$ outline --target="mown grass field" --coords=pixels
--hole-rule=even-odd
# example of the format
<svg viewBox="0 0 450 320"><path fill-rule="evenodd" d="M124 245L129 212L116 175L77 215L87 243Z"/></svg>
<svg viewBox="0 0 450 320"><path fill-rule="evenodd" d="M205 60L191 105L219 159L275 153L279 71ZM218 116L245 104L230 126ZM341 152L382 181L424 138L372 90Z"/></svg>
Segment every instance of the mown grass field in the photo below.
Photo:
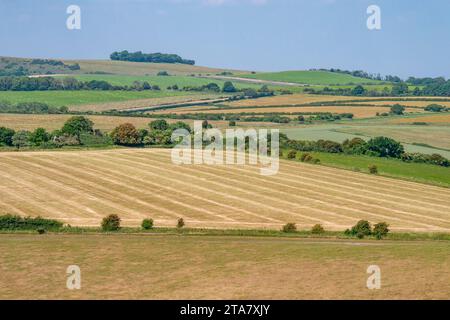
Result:
<svg viewBox="0 0 450 320"><path fill-rule="evenodd" d="M379 84L380 81L355 77L349 75L323 71L287 71L283 72L260 73L252 74L245 74L240 76L247 78L274 81L297 83L303 84L328 85L337 84L335 85L357 84L365 83L372 84Z"/></svg>
<svg viewBox="0 0 450 320"><path fill-rule="evenodd" d="M419 242L308 240L273 238L223 237L166 235L162 236L114 235L32 235L10 234L0 236L0 280L0 298L5 299L449 299L450 246L448 242ZM368 265L378 265L381 270L381 290L369 290L366 286ZM79 266L81 271L81 290L68 290L66 268L74 264Z"/></svg>
<svg viewBox="0 0 450 320"><path fill-rule="evenodd" d="M301 229L310 229L315 223L322 223L327 230L344 230L363 218L374 222L387 221L393 230L450 232L450 189L326 167L286 161L282 161L280 171L277 175L269 177L260 176L258 168L251 166L177 166L170 161L170 150L148 149L123 149L118 150L89 151L1 153L0 158L2 168L0 184L3 194L0 200L0 213L11 213L25 215L40 215L61 220L74 225L98 226L104 215L115 213L122 217L124 225L138 226L144 217L152 217L158 226L174 226L178 218L183 217L189 227L232 228L259 228L278 229L287 222L296 222Z"/></svg>

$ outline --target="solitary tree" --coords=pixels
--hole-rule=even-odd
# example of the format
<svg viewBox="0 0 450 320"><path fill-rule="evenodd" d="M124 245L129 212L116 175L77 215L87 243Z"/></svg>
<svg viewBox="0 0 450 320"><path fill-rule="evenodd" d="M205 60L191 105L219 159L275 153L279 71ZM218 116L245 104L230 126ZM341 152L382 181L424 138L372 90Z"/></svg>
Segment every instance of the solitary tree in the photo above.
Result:
<svg viewBox="0 0 450 320"><path fill-rule="evenodd" d="M61 131L62 131L63 134L66 134L79 137L82 133L89 133L93 132L93 122L89 119L83 116L73 116L65 122Z"/></svg>
<svg viewBox="0 0 450 320"><path fill-rule="evenodd" d="M141 143L140 135L137 129L133 125L129 123L125 123L117 127L112 131L111 136L112 139L115 144L124 145L136 145Z"/></svg>
<svg viewBox="0 0 450 320"><path fill-rule="evenodd" d="M229 93L233 93L237 91L235 87L232 82L228 81L226 83L225 81L223 88L223 92Z"/></svg>

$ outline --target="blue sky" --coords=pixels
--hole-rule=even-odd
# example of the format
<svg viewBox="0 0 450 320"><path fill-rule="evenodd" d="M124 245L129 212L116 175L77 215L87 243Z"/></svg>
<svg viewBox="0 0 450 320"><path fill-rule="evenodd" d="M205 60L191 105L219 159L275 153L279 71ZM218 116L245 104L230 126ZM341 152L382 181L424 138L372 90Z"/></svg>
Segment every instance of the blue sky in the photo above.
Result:
<svg viewBox="0 0 450 320"><path fill-rule="evenodd" d="M133 51L178 53L185 58L196 60L199 65L262 71L295 70L332 67L406 76L441 76L450 77L450 1L446 0L273 0L41 0L0 0L0 55L7 56L63 58L106 59L112 51L127 49ZM81 7L82 30L68 30L66 26L66 8L73 3ZM369 31L366 26L367 15L366 10L371 3L381 7L382 30Z"/></svg>

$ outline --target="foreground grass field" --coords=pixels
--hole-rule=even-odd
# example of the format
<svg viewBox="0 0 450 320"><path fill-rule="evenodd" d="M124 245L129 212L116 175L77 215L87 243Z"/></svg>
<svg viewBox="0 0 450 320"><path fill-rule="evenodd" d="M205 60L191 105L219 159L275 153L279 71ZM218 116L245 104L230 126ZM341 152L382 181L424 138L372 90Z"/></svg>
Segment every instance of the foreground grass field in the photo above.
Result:
<svg viewBox="0 0 450 320"><path fill-rule="evenodd" d="M280 171L277 175L269 177L260 176L258 168L251 166L178 166L171 163L170 150L156 149L123 149L119 150L51 152L0 153L0 162L3 169L0 173L2 194L0 201L0 213L10 213L24 215L40 215L61 220L72 225L97 226L105 215L115 213L121 216L125 225L138 226L145 217L154 218L157 226L175 226L177 219L183 217L189 227L229 228L259 228L278 229L287 222L296 222L301 229L310 229L313 224L320 223L328 230L344 230L362 218L374 222L387 221L393 230L450 232L450 189L325 167L286 161L282 161Z"/></svg>
<svg viewBox="0 0 450 320"><path fill-rule="evenodd" d="M450 283L447 278L450 271L450 243L433 241L417 242L329 241L270 238L189 236L90 235L0 235L0 299L228 299L450 299ZM66 285L68 265L79 265L81 272L81 290L67 290ZM368 290L366 286L368 265L378 265L381 270L381 290Z"/></svg>

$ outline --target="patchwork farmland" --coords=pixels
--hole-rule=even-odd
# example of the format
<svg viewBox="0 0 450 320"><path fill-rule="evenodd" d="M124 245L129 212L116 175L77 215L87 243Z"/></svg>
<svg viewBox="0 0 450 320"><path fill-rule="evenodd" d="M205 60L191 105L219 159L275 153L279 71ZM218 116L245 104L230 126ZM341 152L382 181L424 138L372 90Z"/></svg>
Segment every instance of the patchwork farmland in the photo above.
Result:
<svg viewBox="0 0 450 320"><path fill-rule="evenodd" d="M281 161L279 174L272 177L260 177L258 168L247 166L177 166L170 162L170 150L156 149L122 149L116 150L88 151L0 153L0 162L2 166L0 187L2 191L0 202L0 212L54 218L74 225L97 226L105 215L115 213L122 217L124 225L139 226L143 218L150 217L154 219L157 226L174 226L178 218L183 217L189 227L228 228L257 228L278 229L287 222L295 222L302 230L320 222L327 230L344 230L362 218L374 222L387 221L395 231L450 232L450 189L331 168L285 161Z"/></svg>

